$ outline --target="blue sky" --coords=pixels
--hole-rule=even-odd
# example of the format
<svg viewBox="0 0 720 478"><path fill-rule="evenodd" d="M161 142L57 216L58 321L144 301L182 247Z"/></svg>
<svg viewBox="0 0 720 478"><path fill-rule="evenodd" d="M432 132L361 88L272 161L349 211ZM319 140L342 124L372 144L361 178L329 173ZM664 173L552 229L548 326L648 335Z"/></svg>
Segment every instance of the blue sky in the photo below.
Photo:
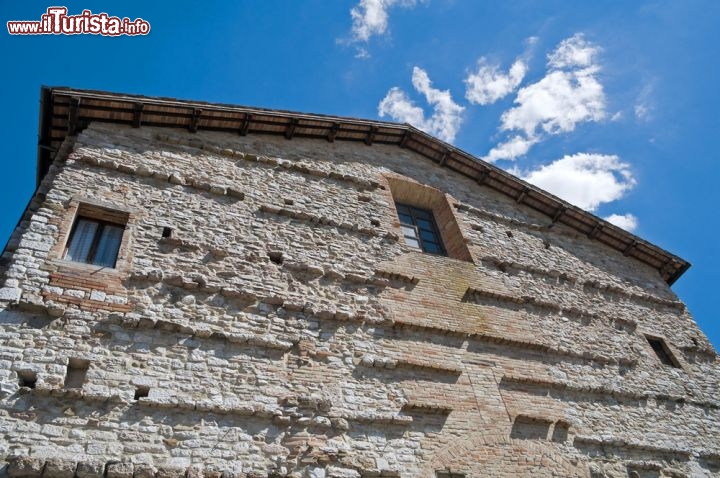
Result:
<svg viewBox="0 0 720 478"><path fill-rule="evenodd" d="M720 2L714 0L569 2L562 0L485 2L452 0L305 0L221 2L63 2L71 15L86 9L119 17L142 18L151 24L150 35L133 37L0 35L4 72L0 97L6 112L0 120L4 138L3 169L7 180L1 189L0 242L8 238L34 189L39 91L40 85L63 86L409 122L605 218L690 261L694 265L673 287L717 349L720 344L720 330L714 293L719 286L720 255L716 252L719 197L717 155L720 66ZM0 1L3 20L39 20L51 3Z"/></svg>

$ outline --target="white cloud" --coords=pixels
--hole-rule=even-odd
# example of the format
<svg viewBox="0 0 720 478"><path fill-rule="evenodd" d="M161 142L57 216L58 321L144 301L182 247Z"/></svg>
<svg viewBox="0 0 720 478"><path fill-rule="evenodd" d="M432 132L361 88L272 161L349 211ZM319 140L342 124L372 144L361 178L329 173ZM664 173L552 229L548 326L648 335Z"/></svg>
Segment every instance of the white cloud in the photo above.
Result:
<svg viewBox="0 0 720 478"><path fill-rule="evenodd" d="M617 214L612 214L604 218L607 221L627 231L632 232L637 228L638 224L638 220L634 215L630 214L619 215Z"/></svg>
<svg viewBox="0 0 720 478"><path fill-rule="evenodd" d="M634 106L634 113L637 120L644 121L649 121L653 119L653 112L654 108L651 100L653 92L654 86L653 82L650 82L643 87L638 97Z"/></svg>
<svg viewBox="0 0 720 478"><path fill-rule="evenodd" d="M412 102L404 91L396 87L391 88L378 106L378 113L381 118L387 115L396 121L408 123L447 142L452 142L456 135L462 122L462 115L464 108L453 101L449 90L440 90L432 88L430 79L426 72L418 67L413 67L412 84L416 91L423 94L428 104L433 107L433 113L430 118L426 118L423 109Z"/></svg>
<svg viewBox="0 0 720 478"><path fill-rule="evenodd" d="M501 131L518 130L524 131L530 137L540 130L550 134L573 131L578 123L588 121L597 121L604 118L605 99L602 86L593 75L594 71L590 68L576 72L552 71L539 81L520 90L515 101L517 106L503 113L501 120Z"/></svg>
<svg viewBox="0 0 720 478"><path fill-rule="evenodd" d="M494 162L500 159L513 159L525 155L533 145L540 140L536 137L526 137L521 135L517 135L504 142L499 144L492 148L490 152L483 159L489 162Z"/></svg>
<svg viewBox="0 0 720 478"><path fill-rule="evenodd" d="M560 159L532 171L519 174L523 179L581 208L591 211L596 210L601 204L617 200L633 187L636 183L628 164L622 162L618 156L612 155L578 153L573 155L567 155Z"/></svg>
<svg viewBox="0 0 720 478"><path fill-rule="evenodd" d="M358 5L352 8L350 12L352 19L352 35L354 41L366 42L374 35L381 35L386 32L388 25L388 9L394 6L409 7L415 7L417 0L361 0Z"/></svg>
<svg viewBox="0 0 720 478"><path fill-rule="evenodd" d="M596 62L596 57L600 50L594 45L585 40L584 36L578 33L571 37L560 42L554 51L548 55L548 66L554 69L584 68L593 66Z"/></svg>
<svg viewBox="0 0 720 478"><path fill-rule="evenodd" d="M514 91L519 86L526 74L528 68L526 62L521 59L517 59L512 65L507 73L501 72L499 66L489 64L485 58L481 57L478 61L478 68L476 72L469 73L465 80L466 86L466 92L465 96L470 103L484 105L493 103Z"/></svg>
<svg viewBox="0 0 720 478"><path fill-rule="evenodd" d="M558 46L548 57L548 71L542 79L519 90L514 102L515 106L504 112L501 118L500 132L518 131L520 135L495 147L484 159L490 161L502 159L516 159L518 149L507 146L522 144L527 147L522 154L526 153L530 146L539 142L547 135L572 132L579 123L603 120L606 116L606 100L602 86L597 77L600 68L596 61L599 49L585 40L583 36L578 34L561 42Z"/></svg>

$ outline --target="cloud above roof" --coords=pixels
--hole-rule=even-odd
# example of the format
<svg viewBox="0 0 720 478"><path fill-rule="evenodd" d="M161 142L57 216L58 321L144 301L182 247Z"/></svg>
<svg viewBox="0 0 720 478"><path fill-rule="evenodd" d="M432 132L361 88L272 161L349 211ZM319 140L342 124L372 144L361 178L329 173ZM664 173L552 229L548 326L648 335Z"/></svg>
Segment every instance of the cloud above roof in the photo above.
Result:
<svg viewBox="0 0 720 478"><path fill-rule="evenodd" d="M440 90L432 87L432 83L426 71L418 67L413 67L412 83L415 90L423 95L426 101L433 109L432 115L427 119L423 108L416 106L404 91L397 87L392 87L378 105L378 113L380 117L388 116L396 121L410 124L447 142L453 142L462 122L462 114L465 108L459 105L453 100L449 90Z"/></svg>
<svg viewBox="0 0 720 478"><path fill-rule="evenodd" d="M503 159L513 160L527 153L531 146L541 141L549 135L572 132L579 123L603 120L606 116L606 99L602 85L597 77L600 67L596 60L600 49L586 40L583 35L577 34L562 41L548 57L546 74L539 80L519 90L514 101L514 106L504 112L500 119L500 131L514 134L510 138L497 144L483 159L492 162Z"/></svg>
<svg viewBox="0 0 720 478"><path fill-rule="evenodd" d="M475 104L484 105L491 104L513 92L520 84L526 75L528 68L526 62L522 59L517 59L512 65L507 73L501 72L498 64L489 64L485 57L481 57L478 61L477 70L468 74L465 79L466 87L465 97L470 103Z"/></svg>
<svg viewBox="0 0 720 478"><path fill-rule="evenodd" d="M350 43L367 43L372 36L385 34L389 26L389 15L388 10L393 7L413 8L418 2L416 0L360 0L360 2L350 10L352 20L351 37ZM357 52L356 57L361 58L370 58L369 52L364 47L357 47Z"/></svg>
<svg viewBox="0 0 720 478"><path fill-rule="evenodd" d="M629 232L633 232L638 227L638 221L635 215L629 214L620 215L616 214L612 214L604 218L607 221Z"/></svg>
<svg viewBox="0 0 720 478"><path fill-rule="evenodd" d="M617 155L579 153L572 155L567 155L562 158L551 163L530 171L523 171L517 170L511 171L523 179L577 206L590 211L595 211L601 204L610 202L620 198L635 185L636 181L628 164L621 161Z"/></svg>
<svg viewBox="0 0 720 478"><path fill-rule="evenodd" d="M514 93L514 100L500 116L499 133L500 139L482 159L492 163L503 160L517 161L509 171L575 205L589 211L597 211L600 206L620 199L635 186L636 181L629 166L616 155L578 152L538 166L538 158L532 158L532 165L524 166L520 164L534 146L555 136L572 133L582 123L605 121L607 100L598 75L601 69L599 61L600 47L590 42L581 34L576 34L559 42L546 58L544 75L522 87L530 68L530 48L536 44L537 39L532 37L527 40L528 51L515 58L507 70L481 56L474 70L468 72L465 78L465 98L470 104L483 106L495 103ZM411 81L416 92L421 93L433 111L429 118L423 107L417 105L406 92L397 87L392 87L378 105L378 114L382 117L388 116L396 121L408 123L447 142L453 142L462 124L465 107L453 100L450 91L433 88L428 73L420 67L414 67ZM630 231L637 227L637 218L630 214L613 214L607 217L620 227Z"/></svg>

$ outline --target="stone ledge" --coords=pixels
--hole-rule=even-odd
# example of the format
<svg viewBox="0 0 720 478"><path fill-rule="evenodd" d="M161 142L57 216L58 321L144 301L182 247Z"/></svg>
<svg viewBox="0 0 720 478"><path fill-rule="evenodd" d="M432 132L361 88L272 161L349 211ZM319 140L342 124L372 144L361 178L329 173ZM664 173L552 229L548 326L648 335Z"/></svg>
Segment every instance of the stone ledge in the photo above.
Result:
<svg viewBox="0 0 720 478"><path fill-rule="evenodd" d="M392 323L392 327L404 327L418 330L427 331L432 334L450 335L477 341L482 342L502 345L525 350L533 350L547 354L551 354L562 357L571 357L586 362L593 362L601 364L616 364L634 368L638 363L637 359L630 359L623 357L611 357L604 355L594 354L587 352L580 353L567 349L556 348L549 346L528 341L522 341L480 332L475 332L456 329L445 328L405 321L395 319Z"/></svg>
<svg viewBox="0 0 720 478"><path fill-rule="evenodd" d="M132 305L125 303L114 303L103 301L83 298L66 295L60 295L49 292L43 292L42 296L45 301L60 304L74 305L83 310L97 311L102 310L110 312L128 312L132 310Z"/></svg>
<svg viewBox="0 0 720 478"><path fill-rule="evenodd" d="M634 292L630 292L618 286L601 282L597 280L586 280L558 271L545 269L512 261L506 261L490 256L484 256L481 260L494 265L500 271L505 272L509 269L514 269L528 273L534 276L539 276L543 278L563 279L567 283L575 284L594 289L601 293L606 292L620 295L632 300L656 304L682 311L686 309L685 305L680 301L666 299L649 294L643 294Z"/></svg>
<svg viewBox="0 0 720 478"><path fill-rule="evenodd" d="M408 403L402 407L401 412L409 414L428 414L449 415L453 409L443 404L435 403Z"/></svg>
<svg viewBox="0 0 720 478"><path fill-rule="evenodd" d="M25 456L13 456L7 458L7 476L11 478L154 478L222 478L229 475L235 478L269 478L277 475L272 472L256 471L243 472L233 471L224 472L213 468L204 468L200 463L189 467L156 466L147 464L116 461L81 461L69 459L50 458Z"/></svg>
<svg viewBox="0 0 720 478"><path fill-rule="evenodd" d="M387 279L393 281L397 281L403 283L417 285L420 279L417 277L406 274L399 272L390 271L386 270L376 269L375 273L379 276Z"/></svg>
<svg viewBox="0 0 720 478"><path fill-rule="evenodd" d="M364 423L395 425L410 425L413 421L412 416L394 414L390 413L366 412L359 412L361 413L340 416L339 418L343 418L349 421Z"/></svg>
<svg viewBox="0 0 720 478"><path fill-rule="evenodd" d="M529 306L536 307L551 313L560 314L565 317L577 320L588 319L596 321L604 321L603 317L598 315L575 307L571 308L564 308L555 303L546 301L539 300L531 296L516 297L485 290L472 288L468 288L465 293L462 300L480 305L490 305L487 300L495 300L502 303L509 304L514 304L524 307ZM631 320L618 318L605 319L611 324L628 332L634 332L637 327L637 323Z"/></svg>
<svg viewBox="0 0 720 478"><path fill-rule="evenodd" d="M617 448L627 450L636 450L642 452L648 452L673 456L684 461L689 461L693 453L693 450L670 448L662 447L647 443L635 442L628 441L620 438L613 439L593 436L581 436L579 435L574 438L573 445L576 449L583 446L595 446L603 449L610 448Z"/></svg>
<svg viewBox="0 0 720 478"><path fill-rule="evenodd" d="M266 304L275 308L283 307L290 312L296 312L301 311L306 314L315 316L321 319L332 319L340 321L348 321L378 323L386 322L386 318L377 318L370 316L365 309L352 310L348 307L341 305L337 307L330 303L320 304L295 296L282 296L281 291L262 296L259 290L241 289L208 284L207 279L200 274L186 275L175 274L165 277L161 271L149 270L134 272L131 277L133 280L146 281L157 283L161 282L174 287L178 287L195 293L214 294L218 293L227 298L235 298L253 303ZM342 275L333 271L329 276L346 280L350 278L350 282L384 287L383 279L377 279L350 273ZM263 292L268 292L267 287Z"/></svg>
<svg viewBox="0 0 720 478"><path fill-rule="evenodd" d="M476 216L491 220L495 222L510 225L535 231L547 231L547 225L543 224L534 224L509 217L497 214L481 209L475 207L465 203L456 202L452 205L459 211L468 212Z"/></svg>
<svg viewBox="0 0 720 478"><path fill-rule="evenodd" d="M402 474L398 471L382 469L376 470L369 470L361 472L360 478L400 478Z"/></svg>
<svg viewBox="0 0 720 478"><path fill-rule="evenodd" d="M150 169L147 165L133 166L123 164L115 160L95 157L84 155L75 155L72 159L80 163L111 170L131 176L143 178L148 178L186 187L199 191L208 193L215 196L224 196L239 201L244 200L245 193L230 186L223 184L211 184L197 178L187 175L181 175L178 173L167 173L162 171Z"/></svg>
<svg viewBox="0 0 720 478"><path fill-rule="evenodd" d="M362 178L348 174L342 174L332 171L325 171L315 168L310 165L281 158L276 158L237 151L230 148L222 148L209 143L203 142L195 138L187 139L177 136L171 136L167 134L159 133L154 136L156 140L169 144L176 144L213 153L225 157L239 159L249 162L265 164L279 170L287 169L323 179L328 178L353 183L362 190L373 190L381 187L377 181Z"/></svg>
<svg viewBox="0 0 720 478"><path fill-rule="evenodd" d="M387 231L379 231L374 228L361 226L360 224L356 224L345 222L340 222L326 216L321 216L303 211L294 210L284 207L262 204L258 210L264 213L295 219L299 221L333 227L350 232L363 234L373 237L382 237L396 242L399 238L397 234Z"/></svg>
<svg viewBox="0 0 720 478"><path fill-rule="evenodd" d="M400 367L422 370L438 373L454 375L458 376L462 374L462 368L445 366L436 363L411 360L407 359L382 358L370 355L365 355L360 362L361 365L369 367L384 369L394 369Z"/></svg>
<svg viewBox="0 0 720 478"><path fill-rule="evenodd" d="M652 399L658 402L664 402L678 404L685 404L705 408L720 409L720 404L706 401L696 400L690 400L684 397L642 392L634 393L626 391L617 390L605 387L591 386L581 387L562 382L551 381L533 377L526 377L511 375L504 375L501 381L501 386L503 382L549 389L559 391L564 391L597 395L604 397L619 398L623 398L631 400L645 400Z"/></svg>
<svg viewBox="0 0 720 478"><path fill-rule="evenodd" d="M161 330L159 331L180 333L193 336L202 339L212 339L219 340L234 344L245 345L279 350L284 351L290 350L298 341L299 337L288 340L281 340L270 334L234 333L216 329L195 327L190 324L180 324L166 320L137 316L133 313L131 317L126 317L121 320L119 324L123 328L128 329Z"/></svg>

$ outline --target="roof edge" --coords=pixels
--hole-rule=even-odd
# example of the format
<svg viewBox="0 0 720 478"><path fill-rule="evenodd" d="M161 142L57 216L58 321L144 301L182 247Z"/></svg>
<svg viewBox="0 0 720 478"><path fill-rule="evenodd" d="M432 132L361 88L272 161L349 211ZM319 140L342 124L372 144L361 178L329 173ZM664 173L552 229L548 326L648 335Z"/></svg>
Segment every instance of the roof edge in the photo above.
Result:
<svg viewBox="0 0 720 478"><path fill-rule="evenodd" d="M473 179L480 185L485 185L549 217L548 229L557 224L564 224L608 246L655 268L670 286L691 266L689 262L649 242L516 177L505 171L410 125L381 121L214 103L60 87L41 86L37 163L37 186L41 182L48 170L57 150L67 136L74 136L92 121L108 122L139 127L145 124L164 127L185 128L194 133L197 129L234 132L238 134L270 134L325 139L329 141L342 140L395 145L412 150L436 163Z"/></svg>

